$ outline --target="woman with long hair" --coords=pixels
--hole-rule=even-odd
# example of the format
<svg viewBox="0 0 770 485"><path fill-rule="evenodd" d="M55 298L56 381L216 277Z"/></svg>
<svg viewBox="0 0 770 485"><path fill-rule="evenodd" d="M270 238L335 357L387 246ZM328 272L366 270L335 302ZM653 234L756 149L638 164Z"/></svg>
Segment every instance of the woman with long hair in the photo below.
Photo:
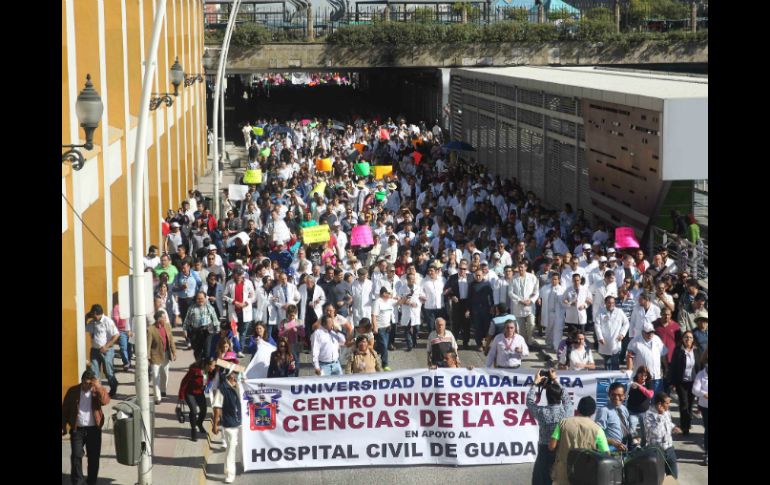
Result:
<svg viewBox="0 0 770 485"><path fill-rule="evenodd" d="M267 376L269 378L277 378L295 376L297 369L297 364L289 346L288 338L279 336L277 348L271 355Z"/></svg>
<svg viewBox="0 0 770 485"><path fill-rule="evenodd" d="M683 435L688 435L691 427L693 401L694 401L693 387L696 376L701 369L701 353L699 348L694 345L694 337L693 332L687 331L682 334L681 344L675 347L672 358L670 362L668 375L669 383L675 387L679 402L680 424Z"/></svg>
<svg viewBox="0 0 770 485"><path fill-rule="evenodd" d="M629 424L633 432L639 426L639 435L641 438L641 445L645 447L644 415L649 408L650 400L654 394L653 386L650 372L646 366L642 365L637 368L637 370L629 386L628 395L626 405L629 412Z"/></svg>

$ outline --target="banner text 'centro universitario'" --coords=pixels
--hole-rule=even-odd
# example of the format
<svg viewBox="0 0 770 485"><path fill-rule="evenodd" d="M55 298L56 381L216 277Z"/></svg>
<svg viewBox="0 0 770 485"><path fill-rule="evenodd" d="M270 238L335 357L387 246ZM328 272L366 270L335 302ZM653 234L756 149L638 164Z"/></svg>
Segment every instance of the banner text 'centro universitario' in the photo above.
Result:
<svg viewBox="0 0 770 485"><path fill-rule="evenodd" d="M536 456L538 435L537 423L526 407L526 396L535 370L461 369L411 370L372 374L280 379L251 379L243 382L241 396L243 400L243 462L245 471L281 468L302 468L346 466L435 464L458 465L501 464L533 462ZM558 373L561 384L567 388L574 402L587 395L593 396L601 407L607 403L607 388L612 381L628 382L622 372L565 372ZM544 392L540 404L546 404Z"/></svg>

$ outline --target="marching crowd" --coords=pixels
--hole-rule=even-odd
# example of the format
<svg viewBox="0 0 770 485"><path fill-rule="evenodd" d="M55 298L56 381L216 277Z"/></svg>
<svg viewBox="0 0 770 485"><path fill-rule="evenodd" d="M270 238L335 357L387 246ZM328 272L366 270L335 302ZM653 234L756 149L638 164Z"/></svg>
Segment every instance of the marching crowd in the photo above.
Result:
<svg viewBox="0 0 770 485"><path fill-rule="evenodd" d="M163 244L150 247L143 266L155 278L155 302L148 331L148 349L156 404L166 395L169 365L178 352L171 329L179 323L196 361L185 376L178 397L189 405L192 440L196 440L207 410L205 391L214 390L214 433L222 426L228 447L226 482L234 479L235 442L240 419L234 374L216 367L216 359L237 362L267 342L274 347L267 377L287 377L300 375L300 353L309 353L315 375L388 371L397 345L409 352L417 348L421 330L425 334L428 367L458 367L460 346L485 353L487 367L517 369L530 351L539 350L534 336L542 335L560 370L597 369L597 353L607 370L626 370L632 378L629 386L610 387L610 405L596 412L595 422L606 437L607 449L623 451L646 443L662 447L676 475L667 393L674 389L679 400L681 433L689 433L693 414L701 414L706 430L704 448L708 442L708 298L696 279L669 257L665 245L649 258L640 248L616 248L612 232L603 222L591 224L568 204L560 211L547 210L533 192L521 190L516 180L489 173L485 167L459 158L445 142L441 128L390 120L357 120L348 126L311 119L279 124L262 120L242 127L249 158L246 180L259 170L261 183L249 183L246 194L225 194L223 215L219 219L196 191L165 219ZM98 304L93 307L86 326L92 337L91 367L81 387L109 401L119 386L114 376L113 347L117 342L124 370L131 370L131 326L114 305L111 319ZM538 415L541 437L535 483L550 483L551 465L561 457L551 441L560 420L573 413L552 373L535 380L546 390L548 417ZM111 392L99 392L100 367L104 368ZM369 238L352 237L363 227ZM542 420L552 422L547 434Z"/></svg>

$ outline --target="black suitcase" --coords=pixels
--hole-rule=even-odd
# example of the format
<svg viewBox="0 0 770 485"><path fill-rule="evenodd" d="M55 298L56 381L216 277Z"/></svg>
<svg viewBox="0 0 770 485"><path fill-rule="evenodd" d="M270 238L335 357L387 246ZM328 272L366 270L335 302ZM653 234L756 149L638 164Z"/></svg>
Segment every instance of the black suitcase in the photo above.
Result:
<svg viewBox="0 0 770 485"><path fill-rule="evenodd" d="M622 485L623 464L620 460L605 453L587 449L573 449L569 451L567 459L568 480L570 485Z"/></svg>
<svg viewBox="0 0 770 485"><path fill-rule="evenodd" d="M662 449L658 447L649 447L632 452L625 461L624 468L624 485L661 485L665 477L665 467L664 454Z"/></svg>

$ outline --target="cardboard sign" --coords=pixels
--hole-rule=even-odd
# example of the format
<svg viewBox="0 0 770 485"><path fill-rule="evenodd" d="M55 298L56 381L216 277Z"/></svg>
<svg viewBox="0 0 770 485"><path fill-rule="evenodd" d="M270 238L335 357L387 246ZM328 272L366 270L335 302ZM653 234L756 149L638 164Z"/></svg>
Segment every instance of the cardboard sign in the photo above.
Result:
<svg viewBox="0 0 770 485"><path fill-rule="evenodd" d="M370 246L374 244L373 236L371 227L367 225L358 225L352 228L350 244L352 246Z"/></svg>
<svg viewBox="0 0 770 485"><path fill-rule="evenodd" d="M387 165L389 166L376 166L374 167L375 173L375 179L377 180L381 180L386 175L392 175L393 171L393 169L392 165Z"/></svg>
<svg viewBox="0 0 770 485"><path fill-rule="evenodd" d="M329 172L332 170L332 162L331 158L325 158L323 159L317 159L316 162L316 170L318 171Z"/></svg>
<svg viewBox="0 0 770 485"><path fill-rule="evenodd" d="M216 364L218 366L231 371L235 371L241 373L245 371L244 367L238 364L221 359L217 359Z"/></svg>
<svg viewBox="0 0 770 485"><path fill-rule="evenodd" d="M618 227L615 231L615 248L619 249L630 248L639 248L640 246L638 241L635 237L634 230L632 227Z"/></svg>
<svg viewBox="0 0 770 485"><path fill-rule="evenodd" d="M261 169L250 169L245 171L243 180L245 184L262 184L262 173Z"/></svg>
<svg viewBox="0 0 770 485"><path fill-rule="evenodd" d="M419 165L423 156L420 152L415 151L415 152L412 153L412 157L414 160L415 165Z"/></svg>
<svg viewBox="0 0 770 485"><path fill-rule="evenodd" d="M253 127L253 131L255 135L260 136L262 136L264 133L264 129L261 127Z"/></svg>
<svg viewBox="0 0 770 485"><path fill-rule="evenodd" d="M326 186L326 182L319 182L313 189L310 193L311 196L315 193L322 195L324 194Z"/></svg>
<svg viewBox="0 0 770 485"><path fill-rule="evenodd" d="M304 244L310 244L329 241L330 239L330 233L328 224L324 224L322 225L315 226L304 228L302 230L302 236Z"/></svg>
<svg viewBox="0 0 770 485"><path fill-rule="evenodd" d="M271 152L270 148L266 147L260 151L260 155L263 157L267 157L269 156Z"/></svg>
<svg viewBox="0 0 770 485"><path fill-rule="evenodd" d="M249 189L248 185L229 184L228 189L228 196L230 200L237 201L245 199L245 194L248 193L248 189Z"/></svg>
<svg viewBox="0 0 770 485"><path fill-rule="evenodd" d="M370 175L371 171L371 165L367 162L363 162L354 164L354 171L355 175L365 177Z"/></svg>
<svg viewBox="0 0 770 485"><path fill-rule="evenodd" d="M375 197L377 201L384 201L387 195L387 192L383 191L379 191L375 192Z"/></svg>
<svg viewBox="0 0 770 485"><path fill-rule="evenodd" d="M361 154L363 154L364 150L366 147L366 145L362 144L353 144L353 147Z"/></svg>

